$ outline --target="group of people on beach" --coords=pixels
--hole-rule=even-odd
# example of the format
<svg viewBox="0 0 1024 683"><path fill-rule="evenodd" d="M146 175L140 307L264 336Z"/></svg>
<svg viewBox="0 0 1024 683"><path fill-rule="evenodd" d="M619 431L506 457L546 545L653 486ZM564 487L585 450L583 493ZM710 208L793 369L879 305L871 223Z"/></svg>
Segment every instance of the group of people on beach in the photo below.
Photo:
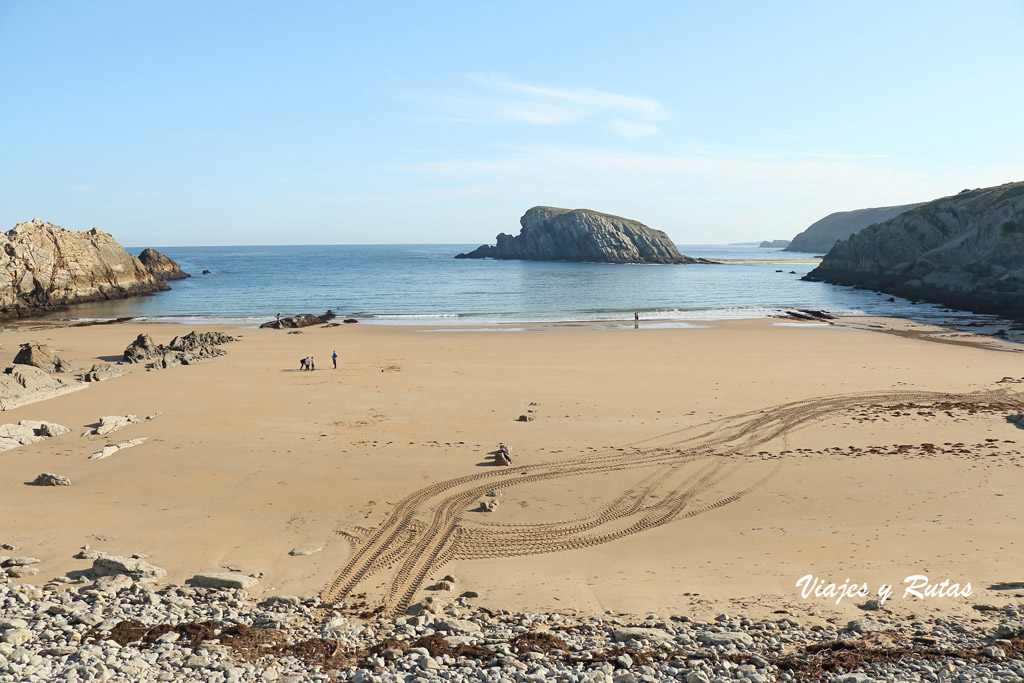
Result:
<svg viewBox="0 0 1024 683"><path fill-rule="evenodd" d="M300 370L305 371L315 371L315 358L311 356L300 359ZM333 369L337 369L337 363L338 355L335 349L332 353L331 357L333 364Z"/></svg>

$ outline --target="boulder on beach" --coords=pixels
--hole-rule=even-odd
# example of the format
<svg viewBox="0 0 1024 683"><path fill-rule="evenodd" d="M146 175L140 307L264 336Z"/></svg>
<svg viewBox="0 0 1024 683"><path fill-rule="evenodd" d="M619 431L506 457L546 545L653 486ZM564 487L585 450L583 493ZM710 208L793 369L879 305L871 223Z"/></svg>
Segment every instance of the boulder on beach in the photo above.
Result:
<svg viewBox="0 0 1024 683"><path fill-rule="evenodd" d="M46 472L48 473L42 473L36 477L32 484L36 486L71 486L72 483L70 479L62 475Z"/></svg>
<svg viewBox="0 0 1024 683"><path fill-rule="evenodd" d="M148 334L139 334L137 338L126 347L123 353L124 361L128 363L136 363L141 362L162 356L164 351L162 347L156 344Z"/></svg>
<svg viewBox="0 0 1024 683"><path fill-rule="evenodd" d="M119 575L124 575L141 582L152 582L164 577L167 573L165 569L153 565L139 558L108 555L102 555L93 560L92 574L97 577Z"/></svg>
<svg viewBox="0 0 1024 683"><path fill-rule="evenodd" d="M115 365L108 363L93 364L91 369L82 375L82 380L88 382L98 382L121 376L125 373Z"/></svg>
<svg viewBox="0 0 1024 683"><path fill-rule="evenodd" d="M258 578L239 573L229 572L209 572L207 573L200 573L193 576L188 583L194 586L212 588L235 589L247 589L258 583Z"/></svg>
<svg viewBox="0 0 1024 683"><path fill-rule="evenodd" d="M27 342L22 344L13 361L14 364L27 365L39 368L49 373L74 373L75 369L71 364L56 356L47 345L35 342Z"/></svg>

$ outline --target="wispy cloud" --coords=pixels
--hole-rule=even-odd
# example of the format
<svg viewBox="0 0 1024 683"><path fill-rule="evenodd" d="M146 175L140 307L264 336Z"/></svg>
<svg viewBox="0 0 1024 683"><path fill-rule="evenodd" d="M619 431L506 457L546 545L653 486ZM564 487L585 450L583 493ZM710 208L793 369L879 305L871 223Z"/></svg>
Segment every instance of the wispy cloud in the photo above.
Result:
<svg viewBox="0 0 1024 683"><path fill-rule="evenodd" d="M815 151L811 152L803 152L802 156L819 159L842 161L850 161L872 159L880 159L887 158L889 155L881 154L867 154L849 153L830 151Z"/></svg>
<svg viewBox="0 0 1024 683"><path fill-rule="evenodd" d="M633 138L658 132L657 122L668 118L661 104L656 100L606 92L590 88L559 88L518 82L493 74L466 77L465 81L470 87L460 92L416 94L413 98L435 108L434 115L445 119L481 123L505 123L512 122L546 126L580 125L585 124L596 125L614 133Z"/></svg>
<svg viewBox="0 0 1024 683"><path fill-rule="evenodd" d="M494 205L511 212L536 204L593 209L629 216L670 232L677 241L708 242L791 236L831 212L928 200L957 192L960 188L993 185L1024 176L1024 167L1000 168L919 169L873 155L793 151L781 152L659 154L589 147L505 146L493 148L479 158L438 160L389 168L407 174L415 191L393 196L390 202L437 206ZM480 227L467 224L467 236Z"/></svg>

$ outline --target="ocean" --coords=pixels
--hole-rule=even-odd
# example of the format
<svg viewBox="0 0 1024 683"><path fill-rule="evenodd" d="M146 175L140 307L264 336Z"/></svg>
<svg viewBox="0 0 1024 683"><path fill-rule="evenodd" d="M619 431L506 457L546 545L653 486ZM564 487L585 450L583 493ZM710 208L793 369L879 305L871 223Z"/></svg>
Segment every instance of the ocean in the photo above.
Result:
<svg viewBox="0 0 1024 683"><path fill-rule="evenodd" d="M130 317L146 321L257 324L283 314L332 312L367 323L458 326L577 321L631 321L637 311L643 320L682 324L691 321L768 317L788 308L822 309L838 315L901 316L924 320L950 318L943 308L896 299L867 291L801 280L815 265L807 263L733 263L718 265L638 265L453 259L456 253L472 250L476 245L307 245L301 246L156 247L191 274L189 279L171 282L171 291L126 300L80 304L47 316L77 321ZM812 256L744 245L680 245L680 252L695 257L736 259L801 258ZM129 248L136 256L142 248Z"/></svg>

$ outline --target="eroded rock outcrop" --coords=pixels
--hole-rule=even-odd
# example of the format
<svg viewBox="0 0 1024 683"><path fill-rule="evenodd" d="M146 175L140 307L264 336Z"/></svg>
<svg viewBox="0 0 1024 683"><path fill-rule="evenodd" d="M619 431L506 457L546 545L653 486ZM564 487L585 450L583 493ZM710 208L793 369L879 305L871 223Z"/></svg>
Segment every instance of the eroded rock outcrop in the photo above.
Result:
<svg viewBox="0 0 1024 683"><path fill-rule="evenodd" d="M552 207L538 206L528 210L520 220L522 228L518 236L498 234L496 246L484 245L469 253L458 254L455 258L481 258L558 261L625 263L657 263L672 264L709 262L682 255L665 233L633 220L584 209L572 210Z"/></svg>
<svg viewBox="0 0 1024 683"><path fill-rule="evenodd" d="M16 364L33 366L41 369L49 373L68 373L75 372L75 368L71 364L57 356L53 352L47 345L34 342L21 343L20 350L12 362Z"/></svg>
<svg viewBox="0 0 1024 683"><path fill-rule="evenodd" d="M790 252L808 252L820 254L827 253L839 239L847 239L853 234L870 225L886 221L921 205L920 203L906 205L863 209L833 213L817 221L795 237L784 250Z"/></svg>
<svg viewBox="0 0 1024 683"><path fill-rule="evenodd" d="M0 451L6 451L24 445L35 443L61 434L70 432L69 428L51 422L28 420L22 420L15 424L8 424L0 425Z"/></svg>
<svg viewBox="0 0 1024 683"><path fill-rule="evenodd" d="M289 328L299 328L313 325L326 323L335 318L337 316L329 309L325 314L321 315L309 314L299 314L291 316L283 317L261 324L260 328L282 329Z"/></svg>
<svg viewBox="0 0 1024 683"><path fill-rule="evenodd" d="M90 370L82 375L82 380L88 382L98 382L121 376L125 373L115 365L108 363L94 364Z"/></svg>
<svg viewBox="0 0 1024 683"><path fill-rule="evenodd" d="M193 331L187 334L173 338L168 345L156 344L148 334L140 334L125 350L123 354L124 362L137 363L153 360L149 367L153 369L160 369L179 364L187 365L205 359L226 355L226 351L220 348L220 345L234 341L235 337L217 332L206 332L200 333Z"/></svg>
<svg viewBox="0 0 1024 683"><path fill-rule="evenodd" d="M135 257L125 251L112 236L96 228L86 231L74 232L38 219L16 225L12 230L0 235L0 284L0 318L34 314L42 310L80 302L123 298L170 289L165 283L158 279Z"/></svg>
<svg viewBox="0 0 1024 683"><path fill-rule="evenodd" d="M176 262L160 252L152 248L146 248L139 254L138 259L153 276L162 281L186 279L192 275L182 270Z"/></svg>
<svg viewBox="0 0 1024 683"><path fill-rule="evenodd" d="M11 364L0 375L0 410L7 410L57 396L87 387L84 383L52 376L43 370L29 365L19 365Z"/></svg>
<svg viewBox="0 0 1024 683"><path fill-rule="evenodd" d="M759 244L759 248L784 248L789 246L791 240L779 239L774 240L767 240L763 241Z"/></svg>
<svg viewBox="0 0 1024 683"><path fill-rule="evenodd" d="M1024 181L991 188L972 190L924 204L883 223L871 226L836 244L819 265L805 279L857 286L937 303L967 310L1024 318Z"/></svg>

